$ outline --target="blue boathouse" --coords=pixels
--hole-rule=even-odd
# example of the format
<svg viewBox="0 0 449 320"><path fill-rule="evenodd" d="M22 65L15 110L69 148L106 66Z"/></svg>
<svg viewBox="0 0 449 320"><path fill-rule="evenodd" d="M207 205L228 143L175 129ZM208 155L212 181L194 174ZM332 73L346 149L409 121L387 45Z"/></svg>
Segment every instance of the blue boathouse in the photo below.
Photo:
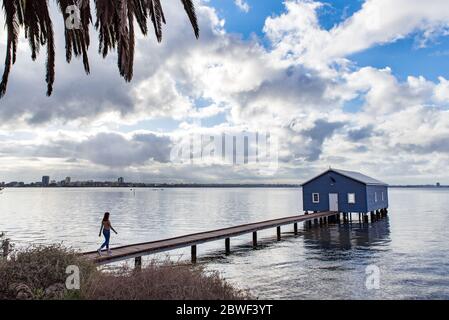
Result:
<svg viewBox="0 0 449 320"><path fill-rule="evenodd" d="M365 214L369 212L386 212L388 208L388 185L385 183L365 175L357 172L334 169L330 169L302 184L303 200L303 211L321 212L330 211L348 213L360 213Z"/></svg>

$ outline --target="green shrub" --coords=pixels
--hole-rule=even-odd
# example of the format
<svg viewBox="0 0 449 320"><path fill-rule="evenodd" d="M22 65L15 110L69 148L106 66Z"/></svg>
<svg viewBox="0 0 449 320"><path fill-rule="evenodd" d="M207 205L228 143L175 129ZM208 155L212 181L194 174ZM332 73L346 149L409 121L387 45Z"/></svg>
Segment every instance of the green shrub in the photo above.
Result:
<svg viewBox="0 0 449 320"><path fill-rule="evenodd" d="M54 292L57 291L64 291L66 278L67 278L66 269L70 265L75 265L79 267L80 271L81 283L86 283L89 278L98 272L95 265L85 260L76 251L57 245L50 246L35 246L25 249L13 252L8 259L3 259L0 263L0 298L5 299L15 299L19 297L25 298L40 299L49 298L46 295L46 290L53 296L60 297L65 292Z"/></svg>
<svg viewBox="0 0 449 320"><path fill-rule="evenodd" d="M238 289L228 283L220 276L218 272L207 272L203 267L174 263L167 261L162 264L158 264L154 261L140 271L133 271L123 268L121 270L110 273L102 273L90 279L89 283L81 289L81 296L85 299L94 300L98 299L103 300L119 300L123 299L132 300L234 300L250 299L250 295L246 292Z"/></svg>
<svg viewBox="0 0 449 320"><path fill-rule="evenodd" d="M7 259L0 259L0 299L75 299L98 300L168 300L175 299L187 300L192 299L209 300L231 300L250 299L248 292L241 291L228 283L216 272L208 272L202 267L166 261L162 263L151 262L148 266L138 271L128 269L124 267L106 272L98 271L95 265L86 259L77 252L59 245L50 246L34 246L27 249L14 251ZM67 278L66 269L68 265L77 265L80 270L80 290L66 290L65 283Z"/></svg>

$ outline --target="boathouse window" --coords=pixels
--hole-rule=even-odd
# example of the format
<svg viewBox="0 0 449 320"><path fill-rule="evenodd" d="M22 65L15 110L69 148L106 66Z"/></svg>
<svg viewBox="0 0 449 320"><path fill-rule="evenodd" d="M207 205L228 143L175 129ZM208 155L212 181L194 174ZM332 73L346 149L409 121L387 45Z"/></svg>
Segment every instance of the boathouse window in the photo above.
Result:
<svg viewBox="0 0 449 320"><path fill-rule="evenodd" d="M355 204L356 202L355 197L355 193L348 193L348 204Z"/></svg>
<svg viewBox="0 0 449 320"><path fill-rule="evenodd" d="M375 202L377 202L378 201L377 192L374 193Z"/></svg>
<svg viewBox="0 0 449 320"><path fill-rule="evenodd" d="M313 193L312 196L313 203L319 203L319 193Z"/></svg>

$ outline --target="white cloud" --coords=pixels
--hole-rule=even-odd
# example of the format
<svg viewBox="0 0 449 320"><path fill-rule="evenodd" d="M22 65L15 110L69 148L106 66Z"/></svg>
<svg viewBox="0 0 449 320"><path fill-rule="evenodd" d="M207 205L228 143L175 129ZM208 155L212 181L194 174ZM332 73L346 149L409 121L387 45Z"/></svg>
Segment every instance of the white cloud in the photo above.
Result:
<svg viewBox="0 0 449 320"><path fill-rule="evenodd" d="M291 56L310 66L328 64L356 52L364 50L376 45L390 43L416 32L420 33L421 44L440 35L445 35L449 26L449 7L446 0L431 0L427 1L413 0L366 0L360 10L340 24L328 31L321 28L315 11L324 4L318 2L303 0L286 0L287 13L275 17L271 17L267 19L264 30L273 42L279 55L284 56Z"/></svg>
<svg viewBox="0 0 449 320"><path fill-rule="evenodd" d="M434 94L436 101L443 103L449 104L449 80L447 80L443 77L439 77L439 79L440 83L436 86L434 93Z"/></svg>
<svg viewBox="0 0 449 320"><path fill-rule="evenodd" d="M235 0L235 5L242 11L246 13L248 13L250 11L250 7L248 3L244 0Z"/></svg>
<svg viewBox="0 0 449 320"><path fill-rule="evenodd" d="M0 142L0 174L6 177L21 176L26 172L33 176L45 170L55 174L95 178L116 176L115 172L124 172L137 178L207 181L219 177L225 181L260 181L261 177L246 168L207 166L174 166L163 157L172 139L203 130L209 134L219 133L222 129L269 131L280 139L280 169L274 180L294 183L329 165L365 171L393 183L405 181L423 182L434 174L444 172L449 162L449 116L449 80L441 76L437 82L421 77L409 77L402 82L390 68L379 69L372 67L356 68L347 57L355 52L417 34L425 43L444 33L449 21L448 5L443 1L367 0L358 13L328 31L320 27L317 10L323 5L319 2L290 0L285 3L286 11L279 16L267 18L264 30L273 47L265 48L257 39L245 40L227 33L217 12L203 3L197 8L202 32L198 42L194 39L186 18L176 3L166 2L167 25L164 43L140 37L137 43L135 79L127 85L118 77L113 56L104 61L96 55L95 40L91 48L92 76L84 76L79 60L68 66L64 61L62 37L59 32L58 47L57 81L53 98L44 98L43 56L38 64L29 62L28 52L24 43L12 72L9 91L0 108ZM122 124L134 124L159 118L175 119L182 125L170 134L157 135L151 132L132 132L126 134L116 130ZM197 119L205 120L222 114L222 122L206 129L197 127ZM354 112L345 112L344 105L356 99L359 105ZM157 136L152 140L138 139L142 134Z"/></svg>

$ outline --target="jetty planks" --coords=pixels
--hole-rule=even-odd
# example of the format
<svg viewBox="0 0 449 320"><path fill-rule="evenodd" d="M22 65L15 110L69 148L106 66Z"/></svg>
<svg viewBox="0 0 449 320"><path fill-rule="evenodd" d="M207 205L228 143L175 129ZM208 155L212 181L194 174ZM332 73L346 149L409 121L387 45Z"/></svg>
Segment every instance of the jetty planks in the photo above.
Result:
<svg viewBox="0 0 449 320"><path fill-rule="evenodd" d="M255 235L257 238L257 231L273 228L277 228L279 241L280 236L279 232L281 226L291 224L332 216L337 214L337 212L329 212L323 212L289 217L247 224L226 228L176 237L167 239L129 245L113 248L111 256L105 255L101 256L95 251L83 253L86 258L100 265L141 257L143 256L182 248L195 246L195 251L198 244L225 239L251 233L253 233L253 243Z"/></svg>

